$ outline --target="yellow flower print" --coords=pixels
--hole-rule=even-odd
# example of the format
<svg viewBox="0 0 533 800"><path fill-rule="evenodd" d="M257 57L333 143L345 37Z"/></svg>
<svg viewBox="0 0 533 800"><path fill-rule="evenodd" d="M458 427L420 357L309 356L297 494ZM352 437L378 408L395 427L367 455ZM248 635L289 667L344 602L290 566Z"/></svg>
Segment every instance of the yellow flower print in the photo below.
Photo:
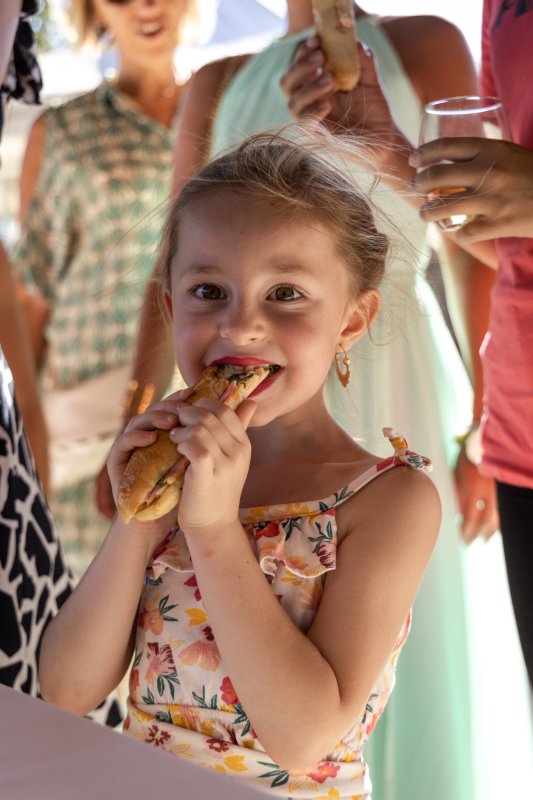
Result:
<svg viewBox="0 0 533 800"><path fill-rule="evenodd" d="M248 768L246 766L243 762L245 756L239 755L232 755L224 757L223 762L229 769L236 772L240 772L247 771Z"/></svg>
<svg viewBox="0 0 533 800"><path fill-rule="evenodd" d="M208 618L205 612L201 609L196 609L186 609L186 613L189 617L189 626L194 626L203 624L207 622Z"/></svg>
<svg viewBox="0 0 533 800"><path fill-rule="evenodd" d="M323 593L323 583L319 580L306 580L302 588L299 596L300 600L300 607L304 610L317 612L319 607L321 598Z"/></svg>
<svg viewBox="0 0 533 800"><path fill-rule="evenodd" d="M195 641L179 653L179 659L184 666L197 666L207 671L215 671L220 664L221 658L218 648L215 642L203 641Z"/></svg>

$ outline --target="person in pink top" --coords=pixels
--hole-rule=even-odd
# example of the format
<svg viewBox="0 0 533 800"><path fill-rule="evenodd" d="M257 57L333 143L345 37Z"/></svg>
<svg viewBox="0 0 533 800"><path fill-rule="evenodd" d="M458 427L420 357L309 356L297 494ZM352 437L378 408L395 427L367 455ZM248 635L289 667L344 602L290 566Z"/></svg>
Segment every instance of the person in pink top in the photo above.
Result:
<svg viewBox="0 0 533 800"><path fill-rule="evenodd" d="M530 578L533 561L533 142L533 89L531 79L533 72L533 3L522 0L485 0L483 16L481 89L484 94L499 97L503 102L510 124L512 142L467 138L438 140L422 147L412 160L413 165L422 168L415 180L415 186L426 195L436 188L466 187L459 200L432 200L421 206L422 217L429 221L437 221L455 213L473 215L474 219L455 234L457 241L467 249L481 253L497 267L489 327L482 349L485 388L483 417L481 421L482 471L496 479L501 527L511 594L523 651L530 680L533 684L533 583ZM442 159L452 163L438 164Z"/></svg>

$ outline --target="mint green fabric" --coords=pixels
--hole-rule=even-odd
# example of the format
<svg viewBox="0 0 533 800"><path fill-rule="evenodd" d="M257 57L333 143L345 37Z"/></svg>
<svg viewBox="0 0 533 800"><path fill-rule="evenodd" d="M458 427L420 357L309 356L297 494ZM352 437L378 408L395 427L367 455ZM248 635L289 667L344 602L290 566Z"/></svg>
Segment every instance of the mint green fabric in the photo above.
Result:
<svg viewBox="0 0 533 800"><path fill-rule="evenodd" d="M390 216L405 238L393 232L399 242L384 285L384 308L369 337L357 343L351 351L352 377L347 391L334 379L327 388L328 400L335 418L374 452L387 455L380 427L388 424L405 434L412 448L428 455L434 461L434 478L443 499L444 516L441 535L413 609L413 628L398 663L398 681L391 699L365 750L376 800L472 800L477 797L474 787L472 709L473 702L468 650L463 554L458 539L455 496L450 468L455 456L453 436L467 419L471 405L471 387L434 295L424 276L429 260L425 226L406 201L382 184L374 193L374 201ZM292 123L279 80L291 62L297 45L313 33L308 31L275 42L247 61L222 95L214 127L212 153L220 153L248 134ZM382 84L399 127L414 143L420 118L420 104L394 50L373 17L358 19L358 35L374 52ZM363 187L371 185L372 177L362 171L356 173ZM395 510L391 509L391 533Z"/></svg>

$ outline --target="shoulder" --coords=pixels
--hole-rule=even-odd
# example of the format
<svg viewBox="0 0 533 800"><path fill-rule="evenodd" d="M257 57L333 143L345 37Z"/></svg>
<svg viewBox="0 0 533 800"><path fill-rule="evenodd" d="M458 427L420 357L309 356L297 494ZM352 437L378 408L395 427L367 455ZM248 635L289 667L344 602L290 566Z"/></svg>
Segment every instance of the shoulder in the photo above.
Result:
<svg viewBox="0 0 533 800"><path fill-rule="evenodd" d="M197 91L201 91L218 87L222 90L225 86L251 56L251 54L239 54L241 55L229 56L215 61L209 62L196 71L191 78L188 85L189 92Z"/></svg>
<svg viewBox="0 0 533 800"><path fill-rule="evenodd" d="M440 526L441 516L441 506L439 494L432 480L421 470L400 466L381 474L354 495L339 511L339 522L344 532L342 538L356 540L358 547L364 546L365 542L373 549L377 545L410 550L420 550L430 552L436 540Z"/></svg>
<svg viewBox="0 0 533 800"><path fill-rule="evenodd" d="M452 23L440 17L432 15L418 15L414 16L384 18L380 24L394 46L407 73L413 84L422 103L455 93L460 94L472 92L476 89L476 71L468 45L460 29Z"/></svg>

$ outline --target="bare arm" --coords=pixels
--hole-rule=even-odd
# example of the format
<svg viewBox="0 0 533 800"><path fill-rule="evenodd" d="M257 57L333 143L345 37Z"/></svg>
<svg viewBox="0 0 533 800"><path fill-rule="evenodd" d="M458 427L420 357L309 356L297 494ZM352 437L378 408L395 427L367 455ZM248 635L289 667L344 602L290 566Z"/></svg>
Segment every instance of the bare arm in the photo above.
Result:
<svg viewBox="0 0 533 800"><path fill-rule="evenodd" d="M0 243L0 284L2 288L0 295L0 342L13 374L17 400L34 457L38 473L45 491L48 487L49 471L46 426L38 389L36 372L31 345L23 314L16 295L16 289L7 255Z"/></svg>
<svg viewBox="0 0 533 800"><path fill-rule="evenodd" d="M13 48L13 43L18 23L22 0L4 0L0 5L0 83L3 83Z"/></svg>
<svg viewBox="0 0 533 800"><path fill-rule="evenodd" d="M285 769L304 770L324 757L336 745L358 717L399 636L438 533L441 507L435 488L425 476L403 469L381 476L339 509L339 531L347 532L338 550L337 569L327 576L320 609L307 636L297 629L280 605L251 550L249 540L238 519L238 505L250 458L250 443L244 431L256 407L248 399L236 413L213 401L203 400L179 410L181 427L170 434L191 465L187 468L178 516L180 527L186 537L206 611L228 673L255 731L269 755ZM280 663L283 667L283 681L280 681Z"/></svg>
<svg viewBox="0 0 533 800"><path fill-rule="evenodd" d="M490 309L490 293L494 280L494 271L457 245L451 238L442 234L438 251L445 286L448 306L462 355L470 375L474 392L472 420L479 423L483 409L483 375L479 352L487 331ZM468 461L464 447L460 451L455 471L456 487L463 519L461 531L464 541L469 542L478 536L489 538L499 527L494 480L480 474L477 466Z"/></svg>
<svg viewBox="0 0 533 800"><path fill-rule="evenodd" d="M238 524L212 535L191 532L187 537L197 579L217 643L236 692L259 738L272 760L288 770L306 770L334 748L361 712L402 628L431 552L440 522L440 505L433 485L423 476L398 472L376 480L339 515L351 529L338 549L336 570L327 576L320 608L308 635L299 632L280 605L250 549L246 535ZM283 667L283 678L280 682L280 663ZM390 508L395 509L393 522Z"/></svg>
<svg viewBox="0 0 533 800"><path fill-rule="evenodd" d="M185 95L175 149L172 191L174 195L178 193L185 182L206 162L209 152L209 140L215 103L218 98L217 92L228 63L227 59L204 66L192 77ZM154 279L148 283L139 323L132 373L132 377L141 384L154 384L154 399L161 397L170 383L174 368L174 358L170 326L162 309L158 282ZM138 410L134 407L126 411L126 420Z"/></svg>

